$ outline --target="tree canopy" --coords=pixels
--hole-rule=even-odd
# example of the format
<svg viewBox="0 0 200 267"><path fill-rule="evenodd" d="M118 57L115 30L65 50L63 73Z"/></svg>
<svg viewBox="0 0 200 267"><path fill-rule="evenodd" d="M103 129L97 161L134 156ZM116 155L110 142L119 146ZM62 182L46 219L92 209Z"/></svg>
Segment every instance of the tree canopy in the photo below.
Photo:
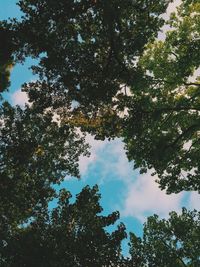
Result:
<svg viewBox="0 0 200 267"><path fill-rule="evenodd" d="M166 0L158 1L154 0L134 1L130 0L120 1L95 1L91 0L77 1L43 1L39 0L37 1L22 0L18 3L25 15L19 23L14 23L12 28L18 33L16 37L21 45L19 50L24 55L40 56L40 64L34 68L35 72L39 73L43 79L47 80L51 88L51 93L57 95L59 90L66 92L69 99L77 101L85 105L104 102L108 104L119 89L121 84L125 83L128 84L137 78L137 69L135 68L134 61L142 52L147 41L155 36L158 30L162 25L164 21L158 16L165 12L167 5L170 1ZM52 106L52 101L48 105Z"/></svg>
<svg viewBox="0 0 200 267"><path fill-rule="evenodd" d="M179 192L183 190L194 190L199 191L199 166L198 155L199 145L198 138L199 124L198 117L199 109L198 96L199 82L198 77L191 79L199 67L199 1L184 1L167 23L171 27L164 41L155 40L159 30L164 22L161 16L170 1L69 1L66 5L66 1L19 1L19 5L24 14L21 21L14 20L7 24L7 29L12 37L12 41L15 48L14 57L16 61L28 55L39 58L39 64L32 69L40 76L40 81L28 83L23 86L23 90L27 92L30 100L40 113L49 107L56 112L61 109L69 111L69 106L76 102L76 107L71 114L63 112L62 119L73 125L81 127L83 131L93 133L97 139L112 138L118 136L124 139L129 160L133 160L136 168L140 167L142 172L153 168L159 177L158 182L162 190L166 188L168 193Z"/></svg>
<svg viewBox="0 0 200 267"><path fill-rule="evenodd" d="M59 183L68 175L79 177L78 162L80 155L87 154L87 147L84 143L84 137L79 135L75 129L69 127L65 124L59 124L52 120L52 113L41 114L36 112L27 106L23 111L19 106L15 108L6 102L0 107L0 121L1 127L0 131L1 141L0 152L1 156L0 169L1 184L0 205L0 234L6 237L13 227L14 227L28 218L34 215L34 211L39 206L53 198L55 190L52 188L52 184Z"/></svg>
<svg viewBox="0 0 200 267"><path fill-rule="evenodd" d="M104 266L117 266L122 258L121 251L121 242L126 236L125 228L123 224L119 224L116 230L110 233L104 229L114 223L119 217L119 212L114 212L107 216L101 216L102 208L99 203L100 196L96 185L94 188L85 187L80 194L78 194L74 203L70 203L71 193L63 189L60 192L57 206L50 213L46 204L40 208L33 220L25 227L19 227L11 237L7 241L7 245L1 256L1 266L10 266L25 266L29 267L46 266L53 267L68 266L72 267L85 266L91 267L95 266L99 267Z"/></svg>
<svg viewBox="0 0 200 267"><path fill-rule="evenodd" d="M171 30L167 32L165 41L156 41L148 44L143 56L139 59L139 64L143 70L144 74L142 91L139 84L131 88L133 95L131 98L130 111L126 121L124 136L129 158L135 160L136 167L150 168L154 168L159 177L159 183L162 189L166 188L168 193L177 192L184 190L200 190L199 173L200 167L198 158L199 148L199 113L200 109L199 100L199 69L200 63L199 59L200 37L199 21L200 15L200 7L198 1L184 1L182 5L178 8L177 14L172 14L169 23Z"/></svg>
<svg viewBox="0 0 200 267"><path fill-rule="evenodd" d="M169 219L164 219L160 220L157 215L149 217L147 221L144 226L144 233L142 238L138 238L132 232L131 235L130 250L132 265L136 267L145 266L182 267L187 266L198 267L200 263L200 242L199 238L200 234L200 213L195 210L193 211L187 211L185 208L180 215L175 212L171 212Z"/></svg>
<svg viewBox="0 0 200 267"><path fill-rule="evenodd" d="M125 227L121 222L112 233L105 228L114 224L119 218L119 212L114 212L106 216L100 215L103 209L99 203L100 197L97 186L90 188L87 186L77 195L74 203L70 202L71 193L62 188L58 196L58 202L56 207L49 211L47 205L40 206L34 216L26 226L22 225L18 226L15 230L4 243L4 249L0 251L0 262L2 267L27 266L33 267L40 266L44 267L49 266L55 267L66 266L72 267L77 266L99 266L139 267L150 266L181 267L186 266L198 267L200 262L200 242L199 238L200 232L200 213L196 211L187 211L185 208L180 215L175 212L171 212L169 219L164 219L160 220L157 215L149 217L144 226L144 233L142 238L137 236L133 233L130 234L130 257L124 257L121 248L123 239L127 236Z"/></svg>
<svg viewBox="0 0 200 267"><path fill-rule="evenodd" d="M10 84L9 77L12 66L30 56L38 59L38 65L32 66L32 70L39 75L38 81L22 84L22 90L28 93L29 103L23 108L13 106L4 100L2 94L0 110L0 263L2 267L27 266L100 266L138 267L151 266L188 266L197 267L200 263L200 239L200 212L183 209L180 215L175 212L171 212L169 219L159 219L157 215L149 217L144 227L144 234L141 239L132 233L130 244L130 258L125 258L121 250L121 241L127 236L124 224L120 224L112 233L106 228L115 223L119 217L119 213L115 212L107 216L101 215L102 208L99 203L100 197L97 187L83 189L73 204L70 200L71 193L63 189L57 194L54 185L61 183L66 175L79 177L78 163L80 155L88 155L88 146L85 142L85 134L90 133L98 139L121 137L124 142L128 157L142 173L152 168L158 176L158 184L169 193L177 193L183 190L200 191L199 132L200 128L199 113L200 109L199 102L200 5L198 0L185 0L167 22L170 28L163 41L155 39L164 23L162 16L171 0L144 0L140 1L128 0L85 0L81 1L75 0L19 0L18 4L24 14L20 20L0 21L0 92L7 90ZM57 203L56 207L50 210L48 204L53 198Z"/></svg>

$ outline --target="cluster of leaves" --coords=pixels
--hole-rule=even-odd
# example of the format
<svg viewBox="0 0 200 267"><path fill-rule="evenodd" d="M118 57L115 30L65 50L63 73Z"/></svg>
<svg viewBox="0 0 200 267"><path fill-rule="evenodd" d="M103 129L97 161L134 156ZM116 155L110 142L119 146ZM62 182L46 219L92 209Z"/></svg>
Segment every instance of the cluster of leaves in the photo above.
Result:
<svg viewBox="0 0 200 267"><path fill-rule="evenodd" d="M0 92L2 92L8 88L10 84L9 79L10 74L10 70L12 67L13 62L12 53L14 49L11 39L11 33L6 29L5 24L6 23L0 22L0 41L1 39L0 48Z"/></svg>
<svg viewBox="0 0 200 267"><path fill-rule="evenodd" d="M182 214L178 215L176 212L171 212L168 220L165 219L159 220L158 215L150 216L144 226L144 231L143 238L138 238L131 232L130 252L132 261L134 267L147 266L179 267L189 266L194 267L198 267L200 264L200 242L199 238L200 234L200 212L195 211L188 211L183 207Z"/></svg>
<svg viewBox="0 0 200 267"><path fill-rule="evenodd" d="M67 1L37 1L23 0L19 2L20 9L26 14L19 23L14 23L13 27L21 41L21 46L20 50L22 55L40 56L40 65L33 68L35 72L39 74L41 78L47 79L51 87L51 94L57 94L58 90L67 92L67 98L78 101L86 106L90 105L96 108L100 102L109 103L118 90L122 83L131 83L137 76L137 71L134 62L142 52L147 41L155 36L158 30L163 25L163 19L159 17L165 10L170 0L165 0L159 1L155 0L151 1L147 0L139 1L126 0L122 1L118 0L106 1L101 0ZM37 101L40 96L35 96L33 101ZM44 94L43 90L40 94ZM53 105L52 101L49 105Z"/></svg>
<svg viewBox="0 0 200 267"><path fill-rule="evenodd" d="M122 223L117 226L115 230L111 233L106 228L114 224L119 218L119 212L114 212L106 216L101 215L102 209L99 203L100 197L97 186L90 188L87 186L77 195L74 203L70 202L71 193L63 189L59 193L56 207L49 211L47 205L38 208L33 218L28 222L26 226L18 226L15 230L3 244L4 249L0 251L0 263L2 267L27 266L31 267L42 266L42 267L49 266L55 267L65 266L74 267L78 266L91 267L95 266L100 267L105 266L133 267L156 266L175 267L179 266L198 267L200 263L200 242L199 238L200 232L200 213L196 211L189 212L185 209L182 210L182 214L178 215L176 212L172 212L168 220L159 220L157 215L150 217L144 227L144 231L143 238L138 238L132 232L130 235L130 257L125 258L121 251L121 241L127 236L124 225Z"/></svg>
<svg viewBox="0 0 200 267"><path fill-rule="evenodd" d="M159 177L159 184L162 189L166 188L168 193L177 192L184 190L191 190L200 191L200 166L199 157L200 141L199 137L200 123L199 117L200 107L199 96L200 80L198 75L200 64L200 27L200 8L199 1L184 1L182 5L178 8L177 14L172 14L169 22L171 29L166 35L165 41L158 41L148 44L143 56L139 60L139 64L143 70L143 83L134 84L131 88L132 96L129 104L129 114L126 120L126 125L124 133L124 138L126 145L129 159L135 159L135 167L142 167L144 172L149 168L154 168Z"/></svg>
<svg viewBox="0 0 200 267"><path fill-rule="evenodd" d="M71 128L65 124L59 124L52 120L52 113L41 114L36 112L30 107L27 106L23 111L20 107L13 107L5 101L0 108L0 123L1 127L0 132L0 175L1 179L0 188L1 192L0 197L0 235L6 237L10 231L22 222L34 214L34 210L39 206L49 201L54 195L54 191L51 184L60 183L66 175L79 177L78 165L79 155L87 153L87 147L84 143L84 136L82 137L77 133L76 129Z"/></svg>
<svg viewBox="0 0 200 267"><path fill-rule="evenodd" d="M125 228L123 224L118 225L117 229L112 233L106 232L105 227L112 225L119 217L119 213L115 212L107 216L98 215L103 210L99 204L99 196L97 185L91 189L88 187L83 188L82 192L77 195L75 203L70 203L71 194L63 188L60 192L57 206L50 213L47 206L40 208L33 220L29 223L27 227L19 227L15 232L8 240L2 255L1 256L1 267L7 266L11 267L18 266L27 266L31 267L42 266L50 266L54 267L67 266L73 267L84 266L90 267L115 266L120 262L121 257L121 241L126 237Z"/></svg>

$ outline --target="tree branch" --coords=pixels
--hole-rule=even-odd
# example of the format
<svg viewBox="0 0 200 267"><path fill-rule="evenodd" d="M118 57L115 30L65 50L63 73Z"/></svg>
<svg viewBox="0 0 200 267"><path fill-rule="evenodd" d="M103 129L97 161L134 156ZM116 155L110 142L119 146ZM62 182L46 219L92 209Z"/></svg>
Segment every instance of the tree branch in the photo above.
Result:
<svg viewBox="0 0 200 267"><path fill-rule="evenodd" d="M187 266L179 255L177 255L177 252L172 249L168 244L161 239L159 239L167 248L171 250L171 251L175 256L175 258L176 256L178 260L179 259L183 265L183 266L187 267Z"/></svg>
<svg viewBox="0 0 200 267"><path fill-rule="evenodd" d="M167 147L172 147L176 145L178 142L180 140L186 135L191 133L192 134L195 130L199 128L200 126L199 124L196 124L192 125L182 132L172 143L167 146L166 147L165 149L169 148Z"/></svg>
<svg viewBox="0 0 200 267"><path fill-rule="evenodd" d="M190 82L192 83L183 82L184 85L189 86L196 86L200 87L200 83L196 83Z"/></svg>

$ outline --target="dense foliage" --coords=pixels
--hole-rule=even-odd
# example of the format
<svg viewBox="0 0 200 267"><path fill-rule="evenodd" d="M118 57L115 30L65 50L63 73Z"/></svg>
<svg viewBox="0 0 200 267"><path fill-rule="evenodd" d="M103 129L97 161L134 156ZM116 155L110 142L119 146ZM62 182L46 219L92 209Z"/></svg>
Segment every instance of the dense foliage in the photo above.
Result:
<svg viewBox="0 0 200 267"><path fill-rule="evenodd" d="M172 28L167 34L165 41L156 41L149 43L143 55L140 59L138 63L143 70L144 74L142 90L140 90L140 83L132 88L133 96L131 97L130 110L126 123L124 134L129 158L135 160L136 167L150 168L154 168L159 176L159 181L161 188L166 188L169 193L184 190L200 190L200 170L199 151L200 147L199 136L200 124L199 115L200 109L199 94L200 82L199 78L200 56L200 6L199 1L184 1L178 10L177 14L173 14L168 22Z"/></svg>
<svg viewBox="0 0 200 267"><path fill-rule="evenodd" d="M48 84L51 88L51 94L58 95L58 91L65 91L69 99L78 101L86 106L96 104L95 107L100 103L109 103L120 87L122 83L130 83L137 78L137 70L134 65L133 61L142 53L144 46L150 38L154 37L163 23L163 19L159 17L165 10L169 0L165 0L159 1L155 0L151 1L147 0L139 1L126 0L96 1L91 0L77 1L72 0L68 1L63 0L57 1L40 0L36 1L23 0L18 2L20 7L25 14L22 20L17 25L15 22L12 28L17 32L17 38L20 38L21 44L20 50L23 55L27 55L40 56L40 65L34 68L35 72L39 73L43 79L47 80ZM39 90L38 97L46 92ZM48 105L52 106L54 102L49 102ZM38 100L35 95L34 100Z"/></svg>
<svg viewBox="0 0 200 267"><path fill-rule="evenodd" d="M121 252L121 242L127 236L124 225L122 223L115 227L113 232L106 230L107 227L113 225L119 218L119 212L114 212L107 216L100 215L103 210L99 203L100 197L97 186L92 188L86 187L77 195L74 203L70 202L71 193L63 189L59 193L56 207L49 211L47 204L42 206L38 207L33 218L32 217L26 225L19 225L11 235L3 243L4 249L0 249L0 262L2 267L7 267L22 266L26 267L49 266L55 267L65 266L74 267L78 266L91 267L95 266L100 267L104 266L134 267L154 266L177 267L182 266L198 267L200 263L200 242L199 238L200 232L200 213L196 211L188 211L184 208L179 216L176 212L171 212L170 216L168 220L165 219L159 220L158 215L150 216L144 226L144 233L142 238L138 237L134 234L130 232L130 256L126 259Z"/></svg>
<svg viewBox="0 0 200 267"><path fill-rule="evenodd" d="M126 237L125 228L123 224L118 225L117 229L111 233L105 230L105 227L112 225L119 217L118 211L106 216L100 215L102 208L99 203L98 187L89 188L85 187L80 194L77 195L75 203L70 203L71 193L63 189L59 193L58 206L49 213L47 205L39 209L34 218L26 227L19 227L11 237L7 241L2 257L1 266L10 266L10 267L19 266L35 267L42 266L55 267L68 266L72 267L85 266L89 267L116 266L122 260L121 251L121 241Z"/></svg>
<svg viewBox="0 0 200 267"><path fill-rule="evenodd" d="M147 222L144 226L144 233L142 238L139 238L132 234L131 233L130 252L132 259L133 266L152 266L175 267L181 267L185 266L198 267L200 264L200 238L199 240L200 232L200 212L195 211L187 211L185 208L180 215L175 212L171 212L168 220L164 219L160 220L157 215L152 216L148 218Z"/></svg>
<svg viewBox="0 0 200 267"><path fill-rule="evenodd" d="M10 68L12 67L13 58L12 57L12 53L14 52L14 48L12 44L11 37L8 30L6 28L4 23L0 21L0 41L1 39L0 46L0 92L2 92L8 88L10 84L9 79L10 72Z"/></svg>
<svg viewBox="0 0 200 267"><path fill-rule="evenodd" d="M14 56L16 61L28 55L39 58L39 64L32 69L40 76L40 81L25 84L23 88L29 95L30 100L40 113L48 107L56 112L61 109L67 110L67 114L63 111L62 120L76 126L81 127L83 131L93 133L97 139L111 138L118 136L123 137L126 144L128 158L135 161L135 166L145 171L150 168L154 168L159 177L158 181L162 189L166 188L169 193L185 190L199 190L199 163L198 159L199 141L199 102L199 78L194 76L199 67L200 36L199 23L199 1L185 1L171 17L168 23L171 28L164 41L155 41L158 32L164 22L160 15L165 11L169 1L89 1L51 1L28 1L19 1L19 5L24 14L23 18L18 22L14 20L7 24L7 29L11 36L15 49ZM76 100L76 107L69 117L69 106L73 104Z"/></svg>
<svg viewBox="0 0 200 267"><path fill-rule="evenodd" d="M0 152L1 156L0 169L1 184L0 205L0 236L7 238L10 232L21 222L34 215L35 209L52 199L55 193L51 184L60 183L66 175L79 176L78 165L79 155L87 153L87 146L84 145L84 137L81 137L73 128L69 128L66 124L62 125L52 121L52 113L47 113L43 116L27 106L23 111L20 107L13 108L6 102L1 106L0 113L0 123L1 127L0 132L1 141Z"/></svg>
<svg viewBox="0 0 200 267"><path fill-rule="evenodd" d="M0 22L0 92L7 90L10 84L9 77L12 66L30 56L38 59L38 65L31 68L39 75L39 80L22 85L22 90L28 93L29 103L24 108L14 107L2 99L0 110L0 263L1 267L28 266L76 266L93 267L114 266L125 267L164 266L168 267L183 266L198 267L200 263L200 214L196 211L190 212L183 208L181 216L172 211L168 220L159 220L157 215L149 217L145 225L143 239L131 234L130 249L130 258L124 258L121 249L121 242L126 236L125 226L121 223L115 231L111 232L105 228L115 223L119 216L118 211L106 216L101 215L102 208L99 203L100 197L97 187L83 189L74 202L70 201L71 194L63 189L58 196L53 186L60 183L66 175L79 177L78 162L80 156L88 154L85 142L85 133L91 133L98 139L120 137L124 140L128 157L143 172L153 168L158 175L158 179L161 189L167 189L168 193L179 192L183 190L200 190L199 132L200 128L199 111L200 111L199 94L200 81L198 75L199 70L200 32L200 5L198 0L185 0L168 22L171 28L162 42L155 39L164 21L160 15L164 13L170 0L144 0L140 1L128 0L85 0L81 1L71 0L20 0L18 4L24 13L21 19ZM48 205L52 199L58 202L53 210L49 210Z"/></svg>

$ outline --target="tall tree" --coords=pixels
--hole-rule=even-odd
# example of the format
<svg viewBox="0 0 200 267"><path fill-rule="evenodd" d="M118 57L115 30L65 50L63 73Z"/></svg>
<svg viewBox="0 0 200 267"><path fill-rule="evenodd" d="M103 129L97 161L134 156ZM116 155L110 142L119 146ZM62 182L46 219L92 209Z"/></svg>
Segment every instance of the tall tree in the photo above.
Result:
<svg viewBox="0 0 200 267"><path fill-rule="evenodd" d="M27 106L23 111L20 107L11 107L6 101L0 108L0 164L0 230L1 240L0 245L2 245L3 240L7 238L9 234L17 225L33 215L35 210L40 206L47 202L54 197L54 191L51 186L56 183L60 183L66 175L79 176L78 167L79 155L87 153L87 147L84 143L84 138L79 135L75 129L69 127L65 124L63 125L53 121L53 117L52 113L40 114L35 112L32 108Z"/></svg>
<svg viewBox="0 0 200 267"><path fill-rule="evenodd" d="M83 1L22 0L18 3L25 15L20 22L0 23L0 37L4 38L0 46L0 92L9 86L9 65L28 56L39 57L40 63L32 69L40 75L40 81L25 84L23 89L28 92L32 106L26 106L24 110L18 107L14 108L7 103L2 104L0 111L1 136L0 147L0 238L0 266L88 266L199 266L199 234L199 213L183 211L180 216L173 212L168 220L159 220L157 216L150 217L144 229L144 236L142 240L131 234L131 260L125 260L120 253L121 240L126 236L123 224L119 225L118 229L110 234L104 229L118 220L119 214L115 213L108 216L97 215L101 210L97 188L90 189L86 187L77 197L77 201L72 205L69 201L70 193L63 190L60 195L58 206L49 213L48 203L55 195L52 185L61 181L67 174L78 176L77 162L80 154L87 153L84 138L77 134L75 126L81 126L83 130L94 133L97 138L120 136L124 138L130 159L135 159L135 167L154 168L158 174L161 188L167 188L168 193L184 190L199 190L199 164L198 160L199 140L199 77L189 80L199 66L199 17L200 8L199 1L191 0L184 1L176 15L174 14L169 22L172 28L163 42L152 42L163 22L159 15L164 12L169 2L152 0L134 1L130 0L120 1L87 0ZM56 112L62 114L57 124L53 118ZM79 106L70 113L71 109L75 99ZM126 111L127 115L121 115L120 111ZM127 96L127 87L131 94ZM144 47L149 40L149 45Z"/></svg>
<svg viewBox="0 0 200 267"><path fill-rule="evenodd" d="M87 186L78 194L74 203L70 202L71 194L63 188L59 194L58 205L49 213L47 205L42 207L34 219L30 222L28 226L18 228L14 234L10 238L2 251L1 259L1 266L14 267L14 266L35 267L41 266L56 267L65 266L74 267L83 266L87 267L118 266L122 258L121 251L121 242L126 236L124 224L119 224L116 230L111 233L104 229L115 223L119 218L119 212L114 212L107 216L101 215L102 209L99 203L100 196L98 192L98 187L96 186L91 189Z"/></svg>
<svg viewBox="0 0 200 267"><path fill-rule="evenodd" d="M21 55L29 55L40 57L40 65L33 67L34 71L40 74L41 78L45 79L50 86L52 95L65 91L69 99L78 101L86 107L94 105L96 109L101 102L108 104L119 89L122 83L131 84L137 77L137 70L135 66L135 61L142 52L147 41L155 36L158 30L163 25L163 20L159 15L165 12L167 5L171 0L153 1L146 0L140 1L125 0L123 1L117 0L107 1L101 0L67 1L63 0L57 1L43 1L20 0L19 5L24 14L22 20L18 24L14 21L12 30L16 31L16 37L21 43ZM35 95L34 101L39 100ZM41 87L41 94L45 94ZM48 105L52 106L51 101ZM30 87L34 88L34 84Z"/></svg>
<svg viewBox="0 0 200 267"><path fill-rule="evenodd" d="M195 190L200 191L200 170L199 151L200 147L199 136L200 125L199 114L200 109L199 98L199 94L200 82L199 78L200 56L200 8L199 1L183 1L182 5L177 9L177 14L173 13L169 22L171 29L167 34L165 41L158 41L148 44L143 56L139 60L139 64L143 70L145 76L139 82L132 85L131 89L132 95L128 100L129 114L126 119L124 135L129 159L135 159L135 167L143 167L144 172L148 168L154 168L159 177L158 181L162 189L166 188L168 193L177 192L184 190Z"/></svg>
<svg viewBox="0 0 200 267"><path fill-rule="evenodd" d="M190 83L189 78L199 66L199 1L185 1L169 21L172 28L164 41L152 42L163 23L159 15L164 12L169 1L108 1L69 1L66 5L66 1L32 1L24 0L18 2L21 9L25 14L21 22L10 24L10 30L16 32L16 41L20 46L18 56L29 55L40 57L40 64L32 69L39 74L42 81L25 85L24 90L28 92L30 99L39 110L51 107L55 109L66 106L66 102L78 101L78 107L72 117L63 116L63 121L67 121L73 124L78 115L78 120L75 124L92 133L98 138L122 136L125 142L129 159L135 161L135 167L141 167L143 172L150 168L154 168L159 177L158 181L162 189L166 188L168 193L177 192L184 190L199 190L199 163L198 159L199 141L199 122L198 115L199 111L198 96L199 80ZM120 117L120 111L128 110L128 116ZM127 96L127 86L133 95Z"/></svg>
<svg viewBox="0 0 200 267"><path fill-rule="evenodd" d="M179 216L176 212L171 212L169 219L161 219L156 215L149 217L147 221L144 226L144 231L143 238L136 237L133 233L131 234L130 251L131 257L130 266L139 267L145 266L166 267L183 267L187 266L194 267L198 267L200 264L200 242L199 238L200 234L200 212L195 211L187 211L184 207L182 212Z"/></svg>

